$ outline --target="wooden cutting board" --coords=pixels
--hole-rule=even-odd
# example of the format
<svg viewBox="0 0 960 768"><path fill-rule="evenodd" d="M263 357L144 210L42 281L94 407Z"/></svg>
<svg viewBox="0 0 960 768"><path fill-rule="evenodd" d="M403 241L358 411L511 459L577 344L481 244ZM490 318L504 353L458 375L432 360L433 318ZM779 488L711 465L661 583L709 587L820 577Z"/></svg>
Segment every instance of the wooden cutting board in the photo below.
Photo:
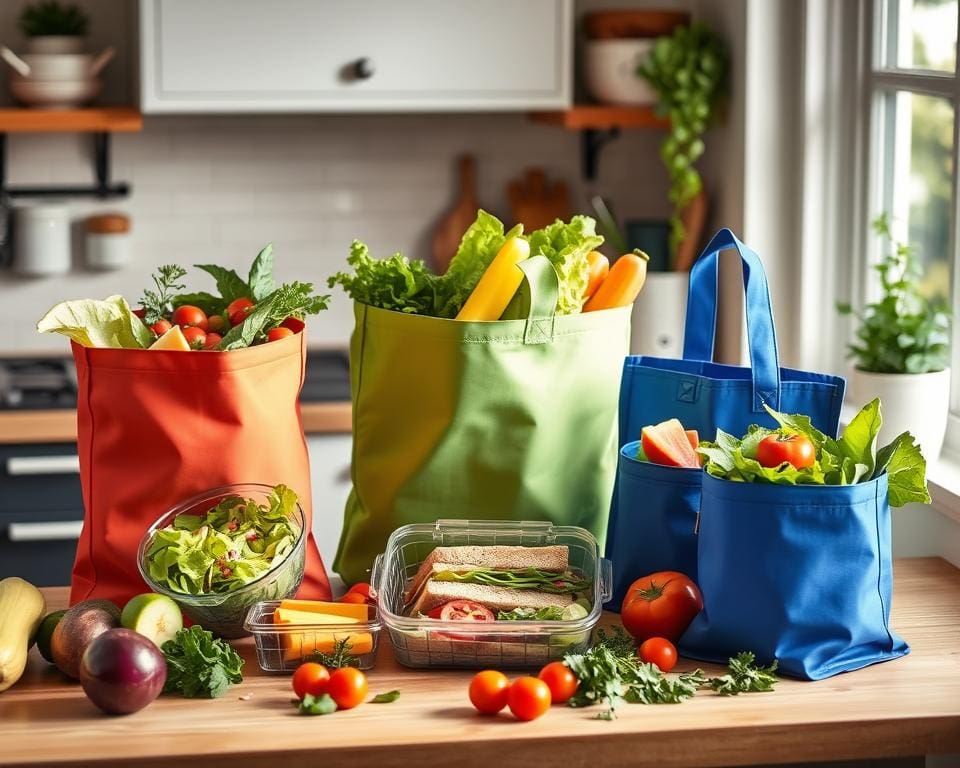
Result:
<svg viewBox="0 0 960 768"><path fill-rule="evenodd" d="M457 198L455 204L441 219L438 223L433 237L431 255L433 269L440 275L445 272L458 247L463 234L476 218L478 206L477 199L475 158L471 155L462 155L458 160Z"/></svg>
<svg viewBox="0 0 960 768"><path fill-rule="evenodd" d="M568 221L571 215L571 209L568 189L565 183L561 181L549 182L543 169L539 168L529 168L521 178L511 181L507 189L513 223L523 223L526 234L552 223L558 218Z"/></svg>

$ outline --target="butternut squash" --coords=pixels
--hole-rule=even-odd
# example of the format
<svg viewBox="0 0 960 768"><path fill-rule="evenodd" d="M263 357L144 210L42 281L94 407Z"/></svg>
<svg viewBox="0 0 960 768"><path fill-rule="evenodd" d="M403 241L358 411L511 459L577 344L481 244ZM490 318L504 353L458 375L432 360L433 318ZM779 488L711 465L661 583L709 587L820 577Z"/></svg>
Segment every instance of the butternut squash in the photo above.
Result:
<svg viewBox="0 0 960 768"><path fill-rule="evenodd" d="M505 242L487 268L455 319L465 321L494 321L500 318L520 286L523 279L523 273L517 265L530 255L530 245L523 237L512 237Z"/></svg>
<svg viewBox="0 0 960 768"><path fill-rule="evenodd" d="M0 692L9 688L20 679L25 669L28 651L34 635L45 613L46 605L44 597L36 587L17 576L0 580Z"/></svg>

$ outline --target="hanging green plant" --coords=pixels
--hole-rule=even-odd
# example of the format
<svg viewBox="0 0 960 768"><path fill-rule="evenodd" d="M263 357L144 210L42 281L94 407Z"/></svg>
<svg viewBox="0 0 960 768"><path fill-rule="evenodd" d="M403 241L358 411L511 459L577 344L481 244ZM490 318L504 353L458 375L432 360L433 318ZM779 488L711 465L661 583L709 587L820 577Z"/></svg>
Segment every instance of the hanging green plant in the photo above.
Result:
<svg viewBox="0 0 960 768"><path fill-rule="evenodd" d="M675 257L679 245L684 239L685 229L681 216L684 209L702 190L702 179L694 164L703 155L705 148L702 136L714 115L725 85L728 65L728 57L725 45L705 24L695 22L687 26L677 27L672 34L657 39L649 57L638 69L638 74L647 80L658 94L657 113L670 119L671 130L661 145L660 154L670 176L669 199L673 206L670 239L671 254Z"/></svg>

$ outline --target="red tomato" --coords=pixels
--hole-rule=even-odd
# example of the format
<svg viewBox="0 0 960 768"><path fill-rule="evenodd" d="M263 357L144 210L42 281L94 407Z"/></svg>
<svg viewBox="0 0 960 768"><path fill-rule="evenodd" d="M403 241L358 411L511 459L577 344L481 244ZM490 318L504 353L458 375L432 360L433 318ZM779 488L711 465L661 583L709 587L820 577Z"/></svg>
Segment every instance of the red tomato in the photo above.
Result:
<svg viewBox="0 0 960 768"><path fill-rule="evenodd" d="M372 593L370 584L363 582L359 582L350 587L347 594L354 593L362 595L365 601L370 604L376 604L376 599Z"/></svg>
<svg viewBox="0 0 960 768"><path fill-rule="evenodd" d="M357 592L348 592L339 599L339 602L345 603L366 604L368 600L363 595Z"/></svg>
<svg viewBox="0 0 960 768"><path fill-rule="evenodd" d="M326 691L335 701L339 709L351 709L364 702L368 692L368 685L367 680L363 672L353 667L343 667L334 671L330 676Z"/></svg>
<svg viewBox="0 0 960 768"><path fill-rule="evenodd" d="M505 675L497 671L488 670L477 673L471 680L468 691L470 700L474 707L482 714L495 714L502 710L507 704L510 683Z"/></svg>
<svg viewBox="0 0 960 768"><path fill-rule="evenodd" d="M239 325L248 316L255 306L254 302L248 298L239 298L230 303L227 307L225 313L229 319L231 326Z"/></svg>
<svg viewBox="0 0 960 768"><path fill-rule="evenodd" d="M149 327L158 337L169 331L172 325L167 319L160 319Z"/></svg>
<svg viewBox="0 0 960 768"><path fill-rule="evenodd" d="M757 460L763 467L775 468L785 463L789 463L797 469L802 469L812 466L816 460L816 453L815 446L809 438L801 434L794 434L784 435L776 433L767 436L757 445Z"/></svg>
<svg viewBox="0 0 960 768"><path fill-rule="evenodd" d="M305 325L304 321L295 317L287 317L281 324L282 327L287 328L296 333L298 333L304 329Z"/></svg>
<svg viewBox="0 0 960 768"><path fill-rule="evenodd" d="M534 720L547 712L551 704L551 691L547 684L542 680L532 677L520 677L511 684L508 693L508 705L511 711L518 719L526 721Z"/></svg>
<svg viewBox="0 0 960 768"><path fill-rule="evenodd" d="M144 308L137 308L132 310L134 315L135 315L142 320L145 317L146 311Z"/></svg>
<svg viewBox="0 0 960 768"><path fill-rule="evenodd" d="M320 696L326 692L331 677L327 668L320 664L312 662L301 664L292 675L292 687L298 699L302 699L308 693L314 696Z"/></svg>
<svg viewBox="0 0 960 768"><path fill-rule="evenodd" d="M222 336L218 333L212 332L208 332L203 345L203 349L208 350L215 350L222 340Z"/></svg>
<svg viewBox="0 0 960 768"><path fill-rule="evenodd" d="M227 330L229 325L227 319L222 315L213 314L208 317L208 326L207 330L219 333L222 333Z"/></svg>
<svg viewBox="0 0 960 768"><path fill-rule="evenodd" d="M208 330L208 319L206 314L200 308L190 305L183 305L174 310L172 317L173 324L178 325L185 328L190 327L196 327L206 331Z"/></svg>
<svg viewBox="0 0 960 768"><path fill-rule="evenodd" d="M426 615L428 618L437 619L437 620L441 619L441 615L444 607L444 605L440 605L435 607L427 612Z"/></svg>
<svg viewBox="0 0 960 768"><path fill-rule="evenodd" d="M194 326L191 326L182 328L183 334L189 345L194 349L201 349L204 345L206 341L207 335L200 327Z"/></svg>
<svg viewBox="0 0 960 768"><path fill-rule="evenodd" d="M666 673L673 669L676 664L678 657L677 649L669 640L659 637L654 637L646 640L639 647L638 654L642 661L656 665L662 672Z"/></svg>
<svg viewBox="0 0 960 768"><path fill-rule="evenodd" d="M267 332L267 341L269 342L276 341L283 338L289 337L294 335L293 331L282 326L271 329Z"/></svg>
<svg viewBox="0 0 960 768"><path fill-rule="evenodd" d="M492 612L484 606L467 600L452 600L441 606L440 619L447 621L493 621L495 618Z"/></svg>
<svg viewBox="0 0 960 768"><path fill-rule="evenodd" d="M626 630L635 638L642 641L652 637L661 637L676 642L703 607L702 595L696 584L684 574L672 571L662 571L636 580L628 589L621 608L621 620Z"/></svg>
<svg viewBox="0 0 960 768"><path fill-rule="evenodd" d="M538 678L546 683L550 691L552 703L563 703L569 700L575 693L579 685L579 681L570 668L560 661L548 663L540 672Z"/></svg>

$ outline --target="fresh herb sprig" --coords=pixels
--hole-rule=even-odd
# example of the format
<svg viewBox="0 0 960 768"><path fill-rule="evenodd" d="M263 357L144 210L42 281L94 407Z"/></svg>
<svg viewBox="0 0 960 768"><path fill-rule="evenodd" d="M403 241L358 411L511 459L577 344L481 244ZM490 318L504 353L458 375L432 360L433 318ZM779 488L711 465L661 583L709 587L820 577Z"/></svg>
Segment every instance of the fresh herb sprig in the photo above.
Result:
<svg viewBox="0 0 960 768"><path fill-rule="evenodd" d="M160 266L152 276L156 290L145 289L139 305L145 310L143 320L147 325L151 325L173 312L173 301L178 291L182 291L185 286L178 281L186 275L186 271L183 267L173 264Z"/></svg>
<svg viewBox="0 0 960 768"><path fill-rule="evenodd" d="M330 296L313 295L313 287L311 283L293 282L282 285L257 304L254 310L238 325L233 327L222 340L218 348L223 351L250 346L266 334L267 330L277 326L288 318L303 319L306 315L315 314L327 308Z"/></svg>
<svg viewBox="0 0 960 768"><path fill-rule="evenodd" d="M356 656L352 654L352 645L347 637L335 641L332 651L328 652L314 651L310 654L307 660L319 663L329 669L336 669L344 667L359 667L359 660Z"/></svg>
<svg viewBox="0 0 960 768"><path fill-rule="evenodd" d="M165 642L161 649L167 662L167 675L163 693L176 693L189 698L216 698L222 696L232 684L240 683L243 679L242 672L244 661L230 645L198 626L180 629L173 638Z"/></svg>
<svg viewBox="0 0 960 768"><path fill-rule="evenodd" d="M317 696L307 693L301 701L294 700L294 704L301 715L311 715L318 716L332 714L337 711L338 707L335 701L329 694L325 693Z"/></svg>
<svg viewBox="0 0 960 768"><path fill-rule="evenodd" d="M778 665L776 659L767 667L755 665L755 654L748 651L739 654L729 660L728 674L715 678L711 678L708 682L709 687L721 695L736 695L742 693L772 691L777 679L775 673Z"/></svg>

